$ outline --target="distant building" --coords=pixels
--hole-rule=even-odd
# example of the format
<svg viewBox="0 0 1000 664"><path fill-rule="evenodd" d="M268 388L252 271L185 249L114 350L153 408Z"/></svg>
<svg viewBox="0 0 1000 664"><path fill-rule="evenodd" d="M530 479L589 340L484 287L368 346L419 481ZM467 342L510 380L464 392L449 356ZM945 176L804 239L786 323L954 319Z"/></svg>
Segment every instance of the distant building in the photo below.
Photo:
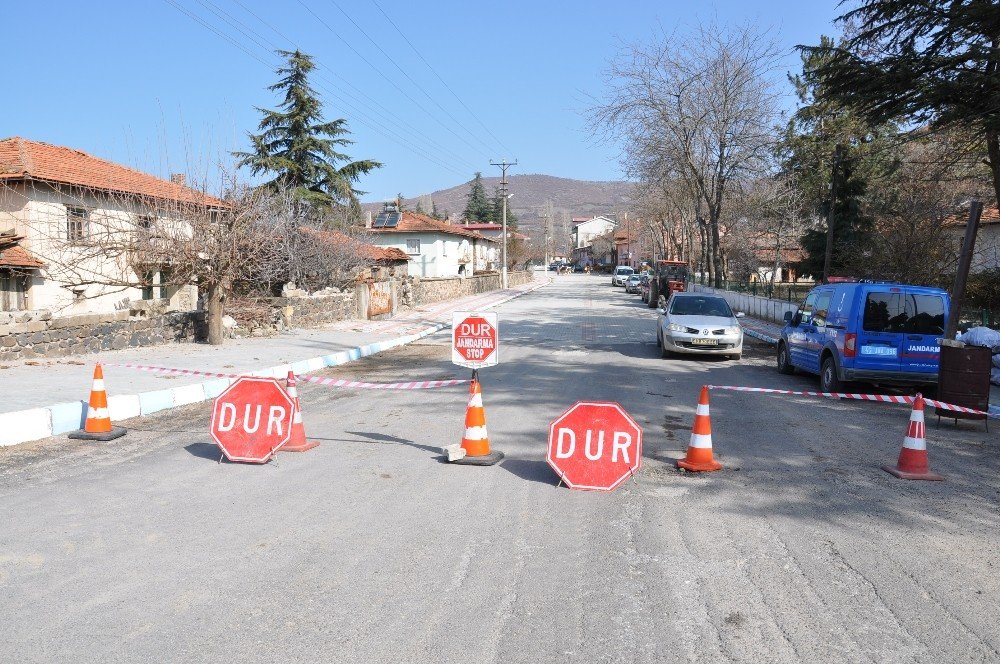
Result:
<svg viewBox="0 0 1000 664"><path fill-rule="evenodd" d="M574 247L578 249L588 246L593 238L607 233L613 230L617 225L615 221L605 216L596 216L578 221L579 218L573 218L573 227L571 233L573 237Z"/></svg>
<svg viewBox="0 0 1000 664"><path fill-rule="evenodd" d="M455 225L410 211L399 211L393 204L387 204L375 219L370 230L373 236L372 244L380 247L398 249L409 257L408 272L411 276L434 277L472 276L475 272L495 269L499 267L498 241L461 225Z"/></svg>
<svg viewBox="0 0 1000 664"><path fill-rule="evenodd" d="M981 215L970 272L980 272L991 269L1000 268L1000 209L995 206L985 206ZM951 231L951 236L955 239L957 246L961 246L968 223L968 208L947 217L942 224Z"/></svg>

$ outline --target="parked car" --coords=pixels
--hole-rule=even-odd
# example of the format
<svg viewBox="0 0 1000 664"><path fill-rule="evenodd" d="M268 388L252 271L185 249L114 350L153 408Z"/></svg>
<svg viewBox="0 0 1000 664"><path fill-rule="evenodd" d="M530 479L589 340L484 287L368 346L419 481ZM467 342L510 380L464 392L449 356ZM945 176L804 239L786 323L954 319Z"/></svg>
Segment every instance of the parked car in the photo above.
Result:
<svg viewBox="0 0 1000 664"><path fill-rule="evenodd" d="M742 353L743 331L738 319L745 315L741 312L734 314L727 301L720 296L701 293L675 292L660 310L657 322L657 343L661 350L661 356L666 359L675 353L684 353L704 355L724 355L734 360L740 360Z"/></svg>
<svg viewBox="0 0 1000 664"><path fill-rule="evenodd" d="M641 278L641 274L634 273L628 277L625 282L625 289L626 293L635 294L639 293L639 285Z"/></svg>
<svg viewBox="0 0 1000 664"><path fill-rule="evenodd" d="M585 271L585 266L582 264L578 263L573 266L573 272L576 273L581 273Z"/></svg>
<svg viewBox="0 0 1000 664"><path fill-rule="evenodd" d="M939 340L945 330L950 298L944 290L910 285L868 282L864 283L835 283L819 286L810 291L796 313L787 312L777 350L777 368L781 373L792 374L796 369L819 375L821 391L840 392L847 381L860 381L878 384L937 386L940 351Z"/></svg>
<svg viewBox="0 0 1000 664"><path fill-rule="evenodd" d="M612 280L611 282L613 286L624 286L625 280L635 272L633 268L629 266L617 266L612 275Z"/></svg>
<svg viewBox="0 0 1000 664"><path fill-rule="evenodd" d="M649 274L645 274L640 277L639 286L639 292L642 302L648 303L651 289L650 284L652 278Z"/></svg>

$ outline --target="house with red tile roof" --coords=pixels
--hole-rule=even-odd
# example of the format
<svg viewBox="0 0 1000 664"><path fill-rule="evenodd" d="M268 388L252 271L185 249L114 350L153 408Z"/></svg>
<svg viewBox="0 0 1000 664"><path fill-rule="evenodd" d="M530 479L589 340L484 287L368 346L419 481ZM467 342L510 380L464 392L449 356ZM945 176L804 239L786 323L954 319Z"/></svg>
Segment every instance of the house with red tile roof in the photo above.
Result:
<svg viewBox="0 0 1000 664"><path fill-rule="evenodd" d="M997 205L984 205L980 219L980 223L977 233L972 262L970 268L971 272L980 272L990 269L1000 268L1000 210ZM956 246L961 246L968 223L969 211L967 206L944 219L943 225L950 230L956 242Z"/></svg>
<svg viewBox="0 0 1000 664"><path fill-rule="evenodd" d="M156 298L169 300L169 307L187 311L198 307L195 286L138 288L128 286L139 281L131 267L113 259L88 259L82 264L73 264L74 249L95 244L90 238L100 237L106 243L113 232L125 233L148 227L153 220L163 223L165 211L186 203L226 209L226 202L186 186L182 175L164 179L67 147L16 137L0 140L0 289L0 305L5 309L47 309L58 315L111 312L126 306L129 301ZM165 282L159 269L142 277L155 284ZM109 272L119 274L122 286L107 286Z"/></svg>
<svg viewBox="0 0 1000 664"><path fill-rule="evenodd" d="M373 244L386 249L393 249L405 253L409 259L408 272L411 276L434 277L472 276L476 272L499 268L498 241L468 227L435 219L426 215L406 210L399 211L394 203L386 203L383 210L375 219L370 229Z"/></svg>

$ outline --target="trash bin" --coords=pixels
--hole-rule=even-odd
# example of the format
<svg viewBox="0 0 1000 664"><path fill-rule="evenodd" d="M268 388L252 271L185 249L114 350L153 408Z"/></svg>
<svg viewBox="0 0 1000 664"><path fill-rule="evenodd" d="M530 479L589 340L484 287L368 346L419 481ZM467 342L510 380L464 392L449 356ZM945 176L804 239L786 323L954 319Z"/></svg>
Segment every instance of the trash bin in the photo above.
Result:
<svg viewBox="0 0 1000 664"><path fill-rule="evenodd" d="M990 348L975 346L968 346L959 341L941 340L941 346L937 400L952 404L986 412L989 408L990 382L992 363L992 352ZM939 421L942 416L956 420L961 419L987 420L987 416L968 413L964 413L936 408Z"/></svg>

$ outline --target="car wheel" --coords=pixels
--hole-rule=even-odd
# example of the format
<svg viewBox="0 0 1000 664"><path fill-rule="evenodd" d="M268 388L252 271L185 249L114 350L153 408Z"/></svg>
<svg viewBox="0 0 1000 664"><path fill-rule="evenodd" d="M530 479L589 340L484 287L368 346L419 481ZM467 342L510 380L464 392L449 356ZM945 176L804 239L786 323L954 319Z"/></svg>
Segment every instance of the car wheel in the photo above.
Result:
<svg viewBox="0 0 1000 664"><path fill-rule="evenodd" d="M826 392L839 392L842 388L842 383L838 377L835 363L832 357L827 357L823 362L820 375L820 383L821 391Z"/></svg>
<svg viewBox="0 0 1000 664"><path fill-rule="evenodd" d="M737 354L731 354L729 357L730 360L735 361L740 361L742 357L742 356L741 352Z"/></svg>
<svg viewBox="0 0 1000 664"><path fill-rule="evenodd" d="M673 357L673 353L667 349L666 345L661 341L660 348L660 353L661 359L669 359Z"/></svg>
<svg viewBox="0 0 1000 664"><path fill-rule="evenodd" d="M780 343L778 348L777 357L777 370L782 374L789 375L794 374L795 370L790 361L787 347L784 343Z"/></svg>
<svg viewBox="0 0 1000 664"><path fill-rule="evenodd" d="M662 348L663 343L659 328L659 326L658 325L656 337L656 341L657 347L661 347Z"/></svg>

